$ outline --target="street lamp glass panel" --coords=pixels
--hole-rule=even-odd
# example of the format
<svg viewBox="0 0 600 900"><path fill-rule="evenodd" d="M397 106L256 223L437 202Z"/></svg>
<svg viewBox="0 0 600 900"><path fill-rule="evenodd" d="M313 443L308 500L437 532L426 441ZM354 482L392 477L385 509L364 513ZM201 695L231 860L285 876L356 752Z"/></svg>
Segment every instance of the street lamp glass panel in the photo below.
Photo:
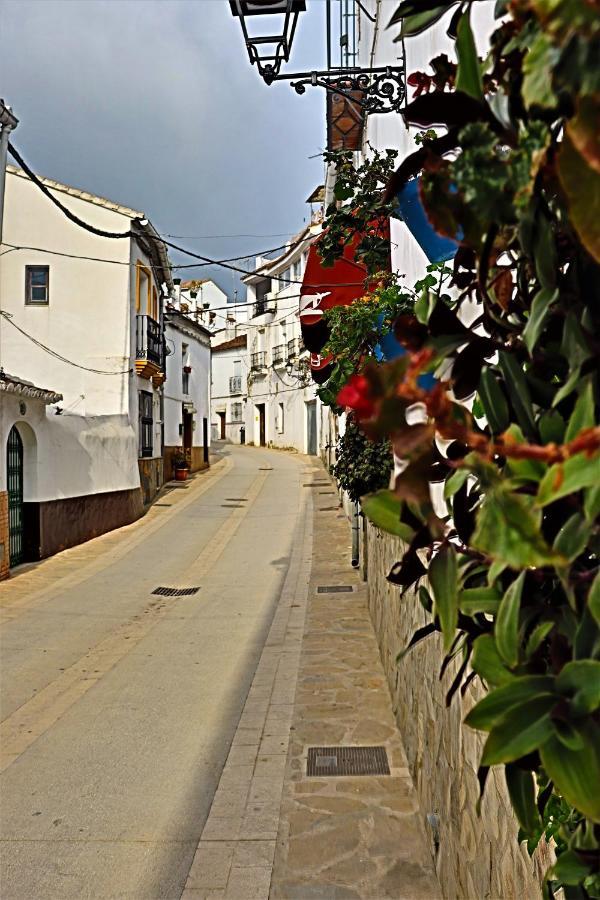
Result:
<svg viewBox="0 0 600 900"><path fill-rule="evenodd" d="M305 11L305 0L230 0L230 7L233 15L239 18L251 63L256 65L266 83L270 84L279 74L282 62L288 62L299 12ZM257 33L249 34L247 20L254 20L259 17Z"/></svg>

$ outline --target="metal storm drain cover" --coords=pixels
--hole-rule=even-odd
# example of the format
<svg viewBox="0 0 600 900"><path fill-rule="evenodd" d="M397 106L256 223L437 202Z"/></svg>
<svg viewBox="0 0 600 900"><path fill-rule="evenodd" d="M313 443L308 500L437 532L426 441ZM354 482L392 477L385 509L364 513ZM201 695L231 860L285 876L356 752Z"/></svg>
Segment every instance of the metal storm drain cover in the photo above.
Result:
<svg viewBox="0 0 600 900"><path fill-rule="evenodd" d="M225 503L220 505L223 508L245 508L239 503Z"/></svg>
<svg viewBox="0 0 600 900"><path fill-rule="evenodd" d="M225 497L226 501L235 502L247 502L247 498L226 498Z"/></svg>
<svg viewBox="0 0 600 900"><path fill-rule="evenodd" d="M334 593L340 593L353 592L353 587L348 585L334 585L330 586L317 586L317 594Z"/></svg>
<svg viewBox="0 0 600 900"><path fill-rule="evenodd" d="M323 507L319 508L319 511L337 511L339 508L339 506L330 506L328 507Z"/></svg>
<svg viewBox="0 0 600 900"><path fill-rule="evenodd" d="M152 591L152 595L171 596L188 596L196 594L200 589L199 587L179 588L174 588L161 586Z"/></svg>
<svg viewBox="0 0 600 900"><path fill-rule="evenodd" d="M170 507L173 505L170 503L155 503L154 506L157 507Z"/></svg>
<svg viewBox="0 0 600 900"><path fill-rule="evenodd" d="M351 776L390 775L386 749L381 746L366 746L360 747L346 746L338 747L312 747L308 749L307 772L307 777L324 776Z"/></svg>
<svg viewBox="0 0 600 900"><path fill-rule="evenodd" d="M315 482L305 483L301 486L306 487L325 487L323 486L331 487L331 483L327 481L313 481Z"/></svg>
<svg viewBox="0 0 600 900"><path fill-rule="evenodd" d="M258 471L272 471L273 469L273 467L265 466L267 467L260 467L259 466Z"/></svg>

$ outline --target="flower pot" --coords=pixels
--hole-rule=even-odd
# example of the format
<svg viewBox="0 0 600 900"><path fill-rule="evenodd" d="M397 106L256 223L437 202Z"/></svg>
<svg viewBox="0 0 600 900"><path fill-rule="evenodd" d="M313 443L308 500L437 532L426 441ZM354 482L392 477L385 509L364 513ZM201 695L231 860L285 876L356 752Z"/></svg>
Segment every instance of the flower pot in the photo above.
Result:
<svg viewBox="0 0 600 900"><path fill-rule="evenodd" d="M188 476L189 470L188 468L178 468L174 470L175 474L175 481L186 481Z"/></svg>
<svg viewBox="0 0 600 900"><path fill-rule="evenodd" d="M441 235L435 230L428 218L424 207L421 201L419 191L421 178L416 178L408 181L397 195L398 209L398 218L403 220L431 263L446 262L455 256L458 245L457 241Z"/></svg>

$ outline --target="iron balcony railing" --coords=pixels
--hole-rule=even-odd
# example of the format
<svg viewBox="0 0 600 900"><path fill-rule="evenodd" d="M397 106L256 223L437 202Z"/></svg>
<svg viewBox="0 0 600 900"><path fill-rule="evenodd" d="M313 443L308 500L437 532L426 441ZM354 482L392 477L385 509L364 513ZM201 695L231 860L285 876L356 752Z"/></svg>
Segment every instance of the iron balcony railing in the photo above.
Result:
<svg viewBox="0 0 600 900"><path fill-rule="evenodd" d="M285 360L285 344L280 344L273 347L272 355L273 359L273 365L283 364Z"/></svg>
<svg viewBox="0 0 600 900"><path fill-rule="evenodd" d="M251 354L251 369L255 371L266 367L266 351L262 351Z"/></svg>
<svg viewBox="0 0 600 900"><path fill-rule="evenodd" d="M295 358L298 354L298 343L296 338L293 338L287 342L287 352L288 358Z"/></svg>
<svg viewBox="0 0 600 900"><path fill-rule="evenodd" d="M240 394L242 393L242 380L241 376L233 376L229 378L229 392L231 395Z"/></svg>
<svg viewBox="0 0 600 900"><path fill-rule="evenodd" d="M268 302L265 298L257 301L254 305L253 310L253 317L265 314L268 310Z"/></svg>
<svg viewBox="0 0 600 900"><path fill-rule="evenodd" d="M136 359L140 359L147 360L161 366L163 361L163 343L161 329L159 323L151 317L147 315L137 315L136 320Z"/></svg>

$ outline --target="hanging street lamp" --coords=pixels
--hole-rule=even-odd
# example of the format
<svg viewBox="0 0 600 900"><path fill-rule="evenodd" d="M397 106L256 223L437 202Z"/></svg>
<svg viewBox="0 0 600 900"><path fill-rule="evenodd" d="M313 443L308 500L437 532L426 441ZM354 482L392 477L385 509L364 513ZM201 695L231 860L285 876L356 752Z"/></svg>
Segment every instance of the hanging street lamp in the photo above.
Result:
<svg viewBox="0 0 600 900"><path fill-rule="evenodd" d="M239 19L251 64L256 65L263 80L269 85L276 81L287 80L298 94L304 94L308 85L322 87L331 94L346 99L353 107L361 110L363 116L369 113L400 112L406 95L403 47L399 45L402 55L398 60L398 65L364 68L357 65L356 37L359 8L371 21L375 21L359 0L339 0L339 23L335 28L332 19L333 0L324 0L327 38L327 69L294 73L282 72L282 64L289 62L292 44L299 14L306 10L306 0L229 0L232 14ZM339 51L339 60L335 63L336 44Z"/></svg>

